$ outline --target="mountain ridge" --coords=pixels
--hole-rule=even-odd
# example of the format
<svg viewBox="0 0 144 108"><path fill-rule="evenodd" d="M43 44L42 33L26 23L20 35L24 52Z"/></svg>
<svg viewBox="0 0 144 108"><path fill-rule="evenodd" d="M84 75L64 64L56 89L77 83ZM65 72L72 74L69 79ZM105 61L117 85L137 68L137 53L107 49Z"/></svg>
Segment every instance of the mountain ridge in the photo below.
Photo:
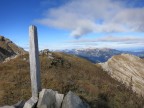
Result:
<svg viewBox="0 0 144 108"><path fill-rule="evenodd" d="M12 56L26 53L26 51L22 48L18 46L9 39L4 37L5 36L0 36L0 62L4 61L7 57L11 57Z"/></svg>
<svg viewBox="0 0 144 108"><path fill-rule="evenodd" d="M136 56L128 54L120 54L122 55L118 55L114 56L107 61L108 62L103 63L99 63L104 70L107 71L110 76L115 79L124 83L128 86L131 86L133 90L134 91L138 93L140 95L144 95L144 68L143 70L144 64L144 60Z"/></svg>

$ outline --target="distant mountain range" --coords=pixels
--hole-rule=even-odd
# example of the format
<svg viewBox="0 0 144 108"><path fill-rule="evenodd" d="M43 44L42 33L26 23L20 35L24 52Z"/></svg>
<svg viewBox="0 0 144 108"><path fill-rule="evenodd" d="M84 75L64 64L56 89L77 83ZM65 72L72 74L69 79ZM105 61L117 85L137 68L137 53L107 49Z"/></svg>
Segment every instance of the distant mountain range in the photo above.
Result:
<svg viewBox="0 0 144 108"><path fill-rule="evenodd" d="M144 65L144 60L136 56L135 56L128 54L120 54L122 55L118 55L114 56L108 60L108 61L104 63L100 63L101 67L106 71L107 71L110 76L115 79L126 84L127 87L131 87L133 91L134 91L140 95L143 95L144 97L144 67L143 69Z"/></svg>
<svg viewBox="0 0 144 108"><path fill-rule="evenodd" d="M9 39L4 37L5 36L0 36L0 62L5 60L5 58L20 54L27 52L25 51L24 50L24 49L18 46Z"/></svg>
<svg viewBox="0 0 144 108"><path fill-rule="evenodd" d="M131 54L139 57L144 58L144 51L138 52L123 51L115 50L116 49L102 48L103 49L97 48L93 49L89 48L91 49L78 49L66 50L68 49L59 51L62 52L69 54L76 55L76 56L84 58L94 63L98 63L105 62L110 58L115 55L124 54L122 53L127 54Z"/></svg>

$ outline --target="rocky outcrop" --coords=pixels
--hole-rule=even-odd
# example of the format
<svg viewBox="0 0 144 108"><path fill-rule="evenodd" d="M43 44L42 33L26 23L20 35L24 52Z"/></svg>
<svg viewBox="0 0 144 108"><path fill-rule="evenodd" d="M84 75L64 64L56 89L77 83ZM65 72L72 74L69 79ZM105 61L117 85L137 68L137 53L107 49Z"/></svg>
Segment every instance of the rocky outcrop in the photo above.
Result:
<svg viewBox="0 0 144 108"><path fill-rule="evenodd" d="M22 48L18 46L10 40L4 37L5 36L0 36L0 62L4 61L7 57L11 57L12 56L26 53L26 50L25 52L23 48L22 50Z"/></svg>
<svg viewBox="0 0 144 108"><path fill-rule="evenodd" d="M134 91L140 95L144 95L144 60L138 57L128 54L123 54L115 56L114 56L108 60L108 61L104 63L100 63L101 67L106 71L110 74L109 75L119 81L125 83L127 87L132 89Z"/></svg>
<svg viewBox="0 0 144 108"><path fill-rule="evenodd" d="M48 50L50 49L43 49L45 50L41 50L39 53L39 55L43 55L42 56L46 55L48 58L49 59L53 60L54 58L54 57L53 53Z"/></svg>
<svg viewBox="0 0 144 108"><path fill-rule="evenodd" d="M41 55L48 55L48 53L50 53L49 49L46 49L42 50L38 53Z"/></svg>

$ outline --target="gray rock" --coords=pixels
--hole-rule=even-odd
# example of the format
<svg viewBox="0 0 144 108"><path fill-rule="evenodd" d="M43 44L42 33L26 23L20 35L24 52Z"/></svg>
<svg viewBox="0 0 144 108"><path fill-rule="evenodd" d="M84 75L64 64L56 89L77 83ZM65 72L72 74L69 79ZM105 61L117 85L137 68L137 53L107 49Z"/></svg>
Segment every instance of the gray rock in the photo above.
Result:
<svg viewBox="0 0 144 108"><path fill-rule="evenodd" d="M82 101L77 95L70 91L69 91L67 95L65 97L62 104L62 108L90 108L89 105Z"/></svg>
<svg viewBox="0 0 144 108"><path fill-rule="evenodd" d="M13 106L16 108L23 108L25 104L25 101L19 101L18 103Z"/></svg>
<svg viewBox="0 0 144 108"><path fill-rule="evenodd" d="M29 99L25 104L23 108L34 108L36 106L38 99L37 98L33 98L33 97Z"/></svg>
<svg viewBox="0 0 144 108"><path fill-rule="evenodd" d="M55 58L52 56L48 55L48 59L54 60L53 59Z"/></svg>
<svg viewBox="0 0 144 108"><path fill-rule="evenodd" d="M39 95L39 100L37 106L37 108L55 108L55 101L56 103L55 92L53 90L49 89L42 89L42 90Z"/></svg>
<svg viewBox="0 0 144 108"><path fill-rule="evenodd" d="M59 93L54 91L50 89L42 89L42 90L39 95L39 100L37 106L37 108L60 108L61 106L61 104L63 100L64 95L63 94L59 94Z"/></svg>
<svg viewBox="0 0 144 108"><path fill-rule="evenodd" d="M38 53L41 55L48 55L49 51L50 53L49 49L46 49L42 50Z"/></svg>
<svg viewBox="0 0 144 108"><path fill-rule="evenodd" d="M19 101L18 103L12 106L6 106L0 107L1 108L23 108L25 103L24 101Z"/></svg>
<svg viewBox="0 0 144 108"><path fill-rule="evenodd" d="M61 108L61 106L64 96L64 94L60 94L57 92L56 91L55 97L56 99L55 108Z"/></svg>

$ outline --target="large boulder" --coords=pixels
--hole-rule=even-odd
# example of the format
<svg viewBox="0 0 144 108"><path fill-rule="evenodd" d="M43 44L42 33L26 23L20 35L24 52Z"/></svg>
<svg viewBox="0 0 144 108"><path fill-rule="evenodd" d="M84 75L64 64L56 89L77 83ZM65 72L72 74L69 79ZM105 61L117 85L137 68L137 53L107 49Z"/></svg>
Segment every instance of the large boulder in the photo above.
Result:
<svg viewBox="0 0 144 108"><path fill-rule="evenodd" d="M40 92L39 96L39 100L37 106L37 108L60 108L61 106L61 105L63 98L63 94L58 94L58 92L56 92L51 89L44 89Z"/></svg>
<svg viewBox="0 0 144 108"><path fill-rule="evenodd" d="M70 91L69 91L67 95L65 97L62 104L62 108L90 108L88 104L87 103L82 101L76 94Z"/></svg>

